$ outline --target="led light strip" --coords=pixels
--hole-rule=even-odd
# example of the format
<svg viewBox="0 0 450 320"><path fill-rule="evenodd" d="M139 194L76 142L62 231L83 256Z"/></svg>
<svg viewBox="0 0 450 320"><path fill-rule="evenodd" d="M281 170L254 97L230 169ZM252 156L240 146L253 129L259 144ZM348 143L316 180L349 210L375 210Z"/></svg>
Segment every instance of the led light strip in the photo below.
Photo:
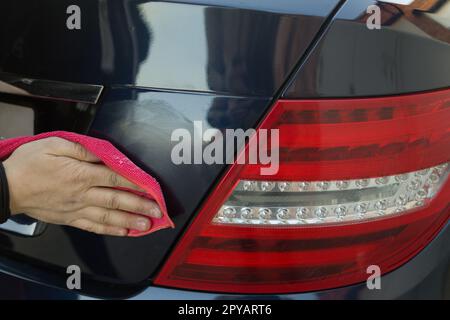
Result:
<svg viewBox="0 0 450 320"><path fill-rule="evenodd" d="M366 179L331 181L302 181L298 182L241 180L229 198L214 217L213 222L218 224L291 225L318 224L335 223L371 219L377 217L402 213L411 209L423 207L438 191L448 176L450 167L448 162L434 167L404 174Z"/></svg>

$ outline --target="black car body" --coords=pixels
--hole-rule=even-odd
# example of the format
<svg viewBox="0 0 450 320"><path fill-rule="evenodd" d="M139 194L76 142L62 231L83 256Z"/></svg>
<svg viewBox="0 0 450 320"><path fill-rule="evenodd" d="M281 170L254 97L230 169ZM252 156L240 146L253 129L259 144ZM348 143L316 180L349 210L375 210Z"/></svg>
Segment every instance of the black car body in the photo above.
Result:
<svg viewBox="0 0 450 320"><path fill-rule="evenodd" d="M197 290L164 287L154 283L177 244L229 167L225 164L174 165L170 158L172 146L171 132L179 127L192 131L194 121L201 121L218 130L230 128L256 128L277 100L350 99L398 96L446 90L450 87L450 2L431 0L425 9L366 0L285 0L281 1L189 0L182 1L106 0L81 0L75 2L81 9L81 30L66 29L67 9L75 1L33 0L14 0L0 3L0 81L26 91L26 95L4 90L0 95L0 102L9 106L21 106L34 110L32 133L60 130L79 132L109 140L135 162L160 181L175 228L163 230L146 237L124 239L90 234L65 226L35 224L27 218L17 222L20 231L0 230L0 268L5 274L0 277L0 298L88 298L209 299L252 296L231 291ZM444 221L423 248L381 278L382 290L369 290L364 282L304 292L265 292L264 297L294 299L444 298L448 298L450 275L450 249L446 244L450 235L447 204ZM82 289L74 292L66 289L66 267L77 264L83 272ZM366 26L369 5L378 5L381 9L381 29L371 30ZM34 226L31 234L22 233L23 226ZM89 92L78 95L72 92Z"/></svg>

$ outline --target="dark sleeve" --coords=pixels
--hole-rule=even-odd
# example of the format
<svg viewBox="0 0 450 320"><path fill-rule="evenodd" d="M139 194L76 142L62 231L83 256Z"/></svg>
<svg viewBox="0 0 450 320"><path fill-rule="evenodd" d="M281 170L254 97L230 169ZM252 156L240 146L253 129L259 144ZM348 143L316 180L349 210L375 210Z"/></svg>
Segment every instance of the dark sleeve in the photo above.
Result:
<svg viewBox="0 0 450 320"><path fill-rule="evenodd" d="M7 181L6 174L2 162L0 162L0 224L4 223L8 220L10 216L9 201L9 195Z"/></svg>

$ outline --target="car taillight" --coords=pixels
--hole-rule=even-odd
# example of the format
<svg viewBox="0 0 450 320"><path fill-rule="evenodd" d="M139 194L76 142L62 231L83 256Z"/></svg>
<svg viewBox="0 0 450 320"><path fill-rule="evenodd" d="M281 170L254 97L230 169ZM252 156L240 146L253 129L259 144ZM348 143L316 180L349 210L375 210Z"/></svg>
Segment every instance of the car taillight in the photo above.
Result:
<svg viewBox="0 0 450 320"><path fill-rule="evenodd" d="M238 293L285 293L332 288L364 281L368 278L367 267L377 265L384 274L403 264L425 247L448 219L450 210L450 185L447 181L450 158L450 89L426 93L382 98L303 100L279 100L258 129L279 129L279 172L272 176L260 176L261 164L233 164L214 190L162 269L154 283L160 285L199 290ZM240 156L245 156L245 149Z"/></svg>

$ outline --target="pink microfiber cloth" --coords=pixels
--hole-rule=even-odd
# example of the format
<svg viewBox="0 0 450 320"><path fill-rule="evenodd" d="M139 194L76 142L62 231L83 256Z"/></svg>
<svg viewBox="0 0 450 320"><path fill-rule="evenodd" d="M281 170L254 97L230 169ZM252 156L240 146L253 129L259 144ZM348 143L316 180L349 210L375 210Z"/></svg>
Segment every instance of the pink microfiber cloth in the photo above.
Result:
<svg viewBox="0 0 450 320"><path fill-rule="evenodd" d="M166 206L162 191L157 181L151 176L138 167L108 141L69 132L55 131L34 136L13 138L0 141L0 160L4 160L22 145L30 142L51 137L58 137L81 145L90 152L96 156L107 166L118 174L145 190L145 193L140 193L129 191L139 195L144 196L157 202L163 214L162 218L153 218L149 217L152 223L151 228L147 231L143 232L135 230L130 230L128 235L135 237L146 235L164 228L175 227L168 215Z"/></svg>

